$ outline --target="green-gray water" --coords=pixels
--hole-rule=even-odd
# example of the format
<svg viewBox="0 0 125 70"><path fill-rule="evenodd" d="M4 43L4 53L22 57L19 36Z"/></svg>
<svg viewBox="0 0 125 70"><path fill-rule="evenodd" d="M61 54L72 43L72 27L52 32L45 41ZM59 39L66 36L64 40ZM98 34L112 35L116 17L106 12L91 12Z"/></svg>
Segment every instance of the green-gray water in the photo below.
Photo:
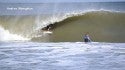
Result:
<svg viewBox="0 0 125 70"><path fill-rule="evenodd" d="M54 42L67 41L83 41L83 35L88 32L90 35L93 41L104 42L125 42L125 37L124 39L125 33L125 22L124 17L125 19L125 13L116 12L104 11L91 11L89 12L83 13L66 17L66 18L60 21L51 23L52 24L53 24L52 34L51 35L49 34L43 35L41 29L46 26L50 24L50 22L44 26L43 27L39 27L39 30L34 30L34 29L36 25L37 21L39 21L43 19L43 17L42 15L40 16L39 17L34 15L35 16L27 15L23 16L19 15L15 16L0 16L0 25L11 32L12 33L21 35L25 37L29 37L34 41L50 41ZM39 37L37 36L41 34L42 36ZM50 16L48 15L43 15L46 16ZM45 17L44 18L45 20Z"/></svg>

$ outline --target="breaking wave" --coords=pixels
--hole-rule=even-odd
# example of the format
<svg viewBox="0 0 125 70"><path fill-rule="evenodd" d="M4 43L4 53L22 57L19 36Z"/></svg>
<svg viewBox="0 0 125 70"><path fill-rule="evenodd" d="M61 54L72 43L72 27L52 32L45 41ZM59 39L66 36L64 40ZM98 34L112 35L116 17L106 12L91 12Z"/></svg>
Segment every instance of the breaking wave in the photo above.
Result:
<svg viewBox="0 0 125 70"><path fill-rule="evenodd" d="M53 29L52 31L54 32L52 36L54 35L54 34L58 36L59 27L62 27L62 30L61 28L62 34L66 32L67 31L64 31L67 26L68 28L67 24L71 25L68 27L75 30L72 31L78 35L82 33L77 33L81 30L76 30L75 26L72 26L73 23L78 24L76 23L82 24L78 27L81 28L83 31L86 30L85 32L92 29L96 29L97 31L98 32L98 30L102 30L100 35L96 34L91 31L88 31L92 33L96 36L98 36L102 35L105 39L105 36L102 34L106 32L106 33L111 32L109 35L109 36L113 34L114 34L114 36L125 35L125 33L124 31L120 32L119 31L124 29L122 25L124 25L125 22L123 18L125 18L125 14L124 12L120 12L105 10L101 9L103 10L93 10L83 11L68 13L51 14L35 15L21 15L11 16L13 15L0 16L0 34L0 39L1 41L6 40L25 40L29 39L34 40L35 37L35 40L39 40L37 38L41 37L40 38L40 39L44 37L48 37L47 34L42 33L45 31L41 30L41 29L46 27L51 24L53 24ZM88 29L84 27L80 27L81 25L83 26L87 25L86 24L86 23L90 25L91 26L90 29ZM71 40L66 40L69 41L76 41L72 39L74 37L72 37ZM97 27L95 27L99 24L100 27L97 29ZM98 38L94 39L100 41L100 39ZM117 26L119 26L119 27L115 29L116 25ZM113 28L114 29L117 30L113 32ZM116 35L113 33L120 33ZM109 26L109 28L105 27L108 26ZM122 41L125 41L125 40L122 39ZM107 28L106 30L103 29ZM112 29L109 29L111 27ZM113 39L115 37L111 38ZM59 38L58 38L57 39L61 39ZM78 39L75 40L77 41ZM85 25L83 25L84 23ZM103 26L104 24L104 28ZM63 27L61 26L65 26ZM107 30L108 28L109 30ZM63 36L62 38L64 38ZM60 41L62 40L58 40ZM117 25L118 24L120 25ZM71 26L73 27L70 27Z"/></svg>
<svg viewBox="0 0 125 70"><path fill-rule="evenodd" d="M4 29L5 28L0 27L0 41L13 41L11 40L15 41L24 40L30 40L27 38L25 38L20 35L15 34L11 34L9 31Z"/></svg>

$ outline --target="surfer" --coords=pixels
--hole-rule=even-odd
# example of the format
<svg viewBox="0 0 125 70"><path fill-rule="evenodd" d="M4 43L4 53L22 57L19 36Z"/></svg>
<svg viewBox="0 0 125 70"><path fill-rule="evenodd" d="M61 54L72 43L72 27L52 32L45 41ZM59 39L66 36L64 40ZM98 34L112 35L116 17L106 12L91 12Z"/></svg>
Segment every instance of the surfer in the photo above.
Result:
<svg viewBox="0 0 125 70"><path fill-rule="evenodd" d="M46 29L49 31L50 31L52 27L50 26Z"/></svg>
<svg viewBox="0 0 125 70"><path fill-rule="evenodd" d="M52 34L52 28L53 24L51 24L41 29L42 30L44 34Z"/></svg>
<svg viewBox="0 0 125 70"><path fill-rule="evenodd" d="M45 31L49 31L53 29L53 24L51 24L47 26L41 29L41 30Z"/></svg>
<svg viewBox="0 0 125 70"><path fill-rule="evenodd" d="M84 42L91 42L91 40L87 32L84 37Z"/></svg>

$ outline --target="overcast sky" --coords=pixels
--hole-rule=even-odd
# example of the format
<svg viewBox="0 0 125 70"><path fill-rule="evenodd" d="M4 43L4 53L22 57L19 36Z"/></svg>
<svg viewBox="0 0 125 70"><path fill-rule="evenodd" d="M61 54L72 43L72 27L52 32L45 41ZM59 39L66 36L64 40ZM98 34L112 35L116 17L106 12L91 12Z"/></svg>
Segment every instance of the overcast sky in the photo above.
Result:
<svg viewBox="0 0 125 70"><path fill-rule="evenodd" d="M123 1L125 2L125 0L0 0L0 3L43 3L56 2L122 2L120 1L124 2Z"/></svg>

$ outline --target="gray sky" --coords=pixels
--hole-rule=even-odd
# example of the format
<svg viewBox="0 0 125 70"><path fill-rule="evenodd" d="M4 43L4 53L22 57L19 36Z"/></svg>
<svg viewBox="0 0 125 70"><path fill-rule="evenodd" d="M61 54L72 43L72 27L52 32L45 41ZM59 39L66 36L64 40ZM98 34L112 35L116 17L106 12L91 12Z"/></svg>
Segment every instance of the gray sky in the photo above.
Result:
<svg viewBox="0 0 125 70"><path fill-rule="evenodd" d="M123 1L125 2L125 0L0 0L0 3L43 3L56 2L56 3L61 2L122 2L120 1L124 2Z"/></svg>

